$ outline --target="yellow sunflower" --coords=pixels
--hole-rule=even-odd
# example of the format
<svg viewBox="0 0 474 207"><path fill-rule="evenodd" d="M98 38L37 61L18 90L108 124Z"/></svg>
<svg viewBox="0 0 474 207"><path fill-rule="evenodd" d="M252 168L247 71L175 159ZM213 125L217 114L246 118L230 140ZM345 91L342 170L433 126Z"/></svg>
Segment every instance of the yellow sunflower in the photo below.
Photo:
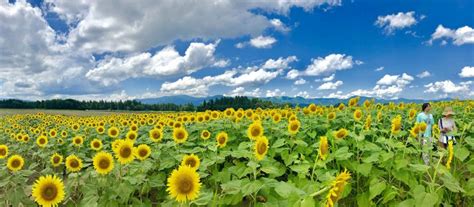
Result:
<svg viewBox="0 0 474 207"><path fill-rule="evenodd" d="M56 153L52 155L50 160L52 165L54 166L52 167L57 167L61 165L63 160L63 156L59 155L61 154Z"/></svg>
<svg viewBox="0 0 474 207"><path fill-rule="evenodd" d="M101 151L103 152L99 152L94 156L93 161L93 165L97 173L104 175L108 174L109 173L113 170L114 166L114 160L111 154L107 152Z"/></svg>
<svg viewBox="0 0 474 207"><path fill-rule="evenodd" d="M142 161L146 159L150 156L151 152L151 148L147 145L146 144L142 144L140 145L134 149L135 157L138 159Z"/></svg>
<svg viewBox="0 0 474 207"><path fill-rule="evenodd" d="M294 121L290 121L288 125L288 132L293 135L298 133L299 129L301 125L301 123L297 120L292 120Z"/></svg>
<svg viewBox="0 0 474 207"><path fill-rule="evenodd" d="M36 143L39 147L43 148L47 145L48 141L47 137L45 136L39 136L36 141Z"/></svg>
<svg viewBox="0 0 474 207"><path fill-rule="evenodd" d="M81 159L75 155L69 155L66 159L65 166L66 164L66 169L71 172L77 172L81 170L83 164Z"/></svg>
<svg viewBox="0 0 474 207"><path fill-rule="evenodd" d="M38 179L37 179L32 187L32 195L37 203L41 206L58 206L61 201L63 201L65 196L64 187L62 180L54 175L48 175L46 176L42 176Z"/></svg>
<svg viewBox="0 0 474 207"><path fill-rule="evenodd" d="M326 158L329 153L329 149L328 140L326 136L322 136L320 137L319 148L319 155L322 160L325 160Z"/></svg>
<svg viewBox="0 0 474 207"><path fill-rule="evenodd" d="M358 122L360 121L363 115L362 111L360 109L356 109L353 114L354 120Z"/></svg>
<svg viewBox="0 0 474 207"><path fill-rule="evenodd" d="M136 131L132 131L132 130L128 132L127 131L126 137L128 140L135 141L137 139L138 135Z"/></svg>
<svg viewBox="0 0 474 207"><path fill-rule="evenodd" d="M49 132L50 137L54 138L55 137L57 136L57 132L56 129L51 129Z"/></svg>
<svg viewBox="0 0 474 207"><path fill-rule="evenodd" d="M181 144L179 143L183 143L187 140L188 136L188 133L184 127L180 127L182 128L174 128L173 131L173 138L176 143Z"/></svg>
<svg viewBox="0 0 474 207"><path fill-rule="evenodd" d="M81 136L77 136L73 138L73 145L77 147L83 146L82 145L84 141L84 138Z"/></svg>
<svg viewBox="0 0 474 207"><path fill-rule="evenodd" d="M255 142L254 149L254 153L257 159L257 160L261 160L264 158L268 151L269 146L268 139L264 136L259 136L261 137L257 137Z"/></svg>
<svg viewBox="0 0 474 207"><path fill-rule="evenodd" d="M420 122L419 124L419 128L421 132L425 132L427 128L427 124L424 122Z"/></svg>
<svg viewBox="0 0 474 207"><path fill-rule="evenodd" d="M280 113L275 113L272 117L273 122L275 123L279 123L280 122L282 117Z"/></svg>
<svg viewBox="0 0 474 207"><path fill-rule="evenodd" d="M254 123L250 124L247 130L247 135L251 140L255 140L258 137L262 136L264 133L264 129L260 122L252 122Z"/></svg>
<svg viewBox="0 0 474 207"><path fill-rule="evenodd" d="M96 128L96 132L99 134L103 134L105 132L105 128L103 126L99 126Z"/></svg>
<svg viewBox="0 0 474 207"><path fill-rule="evenodd" d="M127 140L126 139L121 142L120 142L115 151L115 156L121 164L126 164L132 162L134 159L133 141Z"/></svg>
<svg viewBox="0 0 474 207"><path fill-rule="evenodd" d="M150 139L154 142L158 142L162 140L163 136L162 130L154 128L156 129L153 129L149 131L149 135Z"/></svg>
<svg viewBox="0 0 474 207"><path fill-rule="evenodd" d="M181 165L186 165L191 167L192 169L197 170L199 168L200 164L200 160L198 156L193 154L189 155L185 155L182 160Z"/></svg>
<svg viewBox="0 0 474 207"><path fill-rule="evenodd" d="M350 173L348 173L346 169L344 171L340 173L332 183L329 192L326 197L327 201L326 202L326 207L333 207L336 203L341 197L345 187L346 186L348 182L347 182L351 177Z"/></svg>
<svg viewBox="0 0 474 207"><path fill-rule="evenodd" d="M401 130L401 123L402 125L401 120L401 116L400 115L396 116L396 117L392 119L391 128L391 132L393 135L397 135Z"/></svg>
<svg viewBox="0 0 474 207"><path fill-rule="evenodd" d="M112 149L115 153L116 152L121 143L125 140L122 139L118 139L114 140L111 144Z"/></svg>
<svg viewBox="0 0 474 207"><path fill-rule="evenodd" d="M450 140L448 142L448 159L446 163L446 168L449 170L451 167L451 163L454 155L453 142L454 141Z"/></svg>
<svg viewBox="0 0 474 207"><path fill-rule="evenodd" d="M108 136L113 138L117 138L119 136L119 132L120 133L118 128L116 127L110 127L108 130Z"/></svg>
<svg viewBox="0 0 474 207"><path fill-rule="evenodd" d="M225 147L228 140L228 134L225 132L221 132L219 133L218 133L216 137L217 145L221 148Z"/></svg>
<svg viewBox="0 0 474 207"><path fill-rule="evenodd" d="M335 119L336 117L336 113L334 112L330 112L329 114L328 112L327 119L327 120L331 121Z"/></svg>
<svg viewBox="0 0 474 207"><path fill-rule="evenodd" d="M339 131L334 132L334 136L339 139L345 138L348 134L348 131L346 129L342 128L338 130Z"/></svg>
<svg viewBox="0 0 474 207"><path fill-rule="evenodd" d="M24 164L24 158L19 155L13 155L8 159L7 164L8 169L14 172L18 171L22 169Z"/></svg>
<svg viewBox="0 0 474 207"><path fill-rule="evenodd" d="M211 135L211 133L207 130L203 130L201 133L201 138L205 140L209 139Z"/></svg>
<svg viewBox="0 0 474 207"><path fill-rule="evenodd" d="M3 144L1 145L0 146L0 159L3 159L8 156L8 146Z"/></svg>
<svg viewBox="0 0 474 207"><path fill-rule="evenodd" d="M94 151L98 151L101 150L103 146L102 141L96 138L97 139L93 139L90 144L91 149L96 150Z"/></svg>
<svg viewBox="0 0 474 207"><path fill-rule="evenodd" d="M371 115L368 115L365 121L364 128L365 130L369 130L371 126L372 120Z"/></svg>
<svg viewBox="0 0 474 207"><path fill-rule="evenodd" d="M199 174L195 170L189 166L185 165L181 165L177 170L175 168L167 180L167 187L168 185L167 191L172 198L179 202L185 202L194 200L198 198L201 186Z"/></svg>

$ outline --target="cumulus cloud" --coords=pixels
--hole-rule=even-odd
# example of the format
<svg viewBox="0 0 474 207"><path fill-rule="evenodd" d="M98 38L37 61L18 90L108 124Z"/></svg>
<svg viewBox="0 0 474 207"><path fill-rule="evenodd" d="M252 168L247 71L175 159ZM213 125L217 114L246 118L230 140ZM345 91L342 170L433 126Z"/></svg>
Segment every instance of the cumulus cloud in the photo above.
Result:
<svg viewBox="0 0 474 207"><path fill-rule="evenodd" d="M391 75L387 74L383 76L380 80L377 81L377 85L394 85L403 86L407 85L412 81L415 79L411 76L405 73L401 74L403 75Z"/></svg>
<svg viewBox="0 0 474 207"><path fill-rule="evenodd" d="M271 24L275 29L276 30L284 33L290 31L290 27L289 29L280 19L271 19L270 22Z"/></svg>
<svg viewBox="0 0 474 207"><path fill-rule="evenodd" d="M308 92L306 91L300 91L294 96L297 97L310 98L310 96Z"/></svg>
<svg viewBox="0 0 474 207"><path fill-rule="evenodd" d="M260 97L261 95L261 93L260 88L255 88L255 89L251 91L247 91L244 87L237 87L228 94L223 94L226 96L233 96L231 97L240 96L245 96L256 97Z"/></svg>
<svg viewBox="0 0 474 207"><path fill-rule="evenodd" d="M443 81L439 81L432 83L430 83L423 86L426 88L425 93L437 93L452 94L465 92L469 92L470 90L470 86L472 83L472 81L462 82L460 84L456 84L454 83L450 80L447 80Z"/></svg>
<svg viewBox="0 0 474 207"><path fill-rule="evenodd" d="M295 69L293 69L289 71L288 72L286 76L287 78L291 80L296 79L299 75L299 71Z"/></svg>
<svg viewBox="0 0 474 207"><path fill-rule="evenodd" d="M124 58L118 58L112 57L101 60L95 68L86 73L86 77L91 80L99 82L106 86L118 83L129 78L145 77L145 76L157 78L176 75L190 74L205 67L223 67L227 65L227 61L223 60L219 60L214 57L215 50L218 43L219 42L207 44L201 43L191 43L187 49L184 55L180 55L173 47L169 46L164 48L153 55L147 52Z"/></svg>
<svg viewBox="0 0 474 207"><path fill-rule="evenodd" d="M466 66L462 68L461 73L459 73L459 76L463 78L470 78L474 77L474 67L470 66Z"/></svg>
<svg viewBox="0 0 474 207"><path fill-rule="evenodd" d="M275 97L284 96L286 93L285 92L280 90L281 89L276 89L272 90L268 90L266 91L266 95L264 96L269 97Z"/></svg>
<svg viewBox="0 0 474 207"><path fill-rule="evenodd" d="M454 45L473 44L474 42L474 29L468 26L461 27L457 29L453 29L447 28L442 25L438 25L438 26L435 31L431 36L431 38L428 42L428 44L432 44L434 41L439 39L442 40L442 45L448 44L446 40L452 40Z"/></svg>
<svg viewBox="0 0 474 207"><path fill-rule="evenodd" d="M374 70L377 72L384 70L384 67L382 66L377 68Z"/></svg>
<svg viewBox="0 0 474 207"><path fill-rule="evenodd" d="M299 79L294 82L295 85L302 85L306 83L306 80L302 78Z"/></svg>
<svg viewBox="0 0 474 207"><path fill-rule="evenodd" d="M355 65L359 65L362 64L362 61L354 61L352 57L353 56L348 56L344 54L331 54L325 57L320 57L313 59L312 58L312 63L307 67L303 74L309 76L316 76L325 75L336 72L336 71L341 70L346 70L351 68Z"/></svg>
<svg viewBox="0 0 474 207"><path fill-rule="evenodd" d="M392 14L384 16L378 16L375 25L379 27L383 28L386 34L393 34L394 31L397 30L409 27L414 25L418 22L417 21L414 10L409 12L400 12L396 14Z"/></svg>
<svg viewBox="0 0 474 207"><path fill-rule="evenodd" d="M316 89L318 90L334 90L336 89L343 84L343 81L339 81L341 80L334 82L326 82L321 85Z"/></svg>
<svg viewBox="0 0 474 207"><path fill-rule="evenodd" d="M282 58L284 57L280 57L277 59L270 59L266 61L262 67L262 68L267 69L285 69L289 68L289 64L290 64L293 62L298 61L297 57L295 56L288 56L290 57Z"/></svg>
<svg viewBox="0 0 474 207"><path fill-rule="evenodd" d="M273 47L271 46L277 42L277 40L276 39L270 36L263 36L261 35L259 36L251 39L247 42L241 42L236 44L235 47L240 48L240 49L245 47L247 46L251 46L257 48L263 48L267 49Z"/></svg>
<svg viewBox="0 0 474 207"><path fill-rule="evenodd" d="M428 71L424 71L421 73L416 75L417 77L421 79L422 78L430 77L432 74Z"/></svg>

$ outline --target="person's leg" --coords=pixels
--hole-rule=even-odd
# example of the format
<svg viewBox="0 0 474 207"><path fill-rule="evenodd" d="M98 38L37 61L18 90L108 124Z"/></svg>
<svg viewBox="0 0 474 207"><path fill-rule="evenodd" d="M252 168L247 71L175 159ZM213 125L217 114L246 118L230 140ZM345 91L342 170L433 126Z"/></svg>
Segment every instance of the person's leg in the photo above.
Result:
<svg viewBox="0 0 474 207"><path fill-rule="evenodd" d="M429 151L430 153L431 149L428 149L429 144L427 140L423 136L422 141L422 158L425 164L428 165L429 165L430 160L430 156Z"/></svg>

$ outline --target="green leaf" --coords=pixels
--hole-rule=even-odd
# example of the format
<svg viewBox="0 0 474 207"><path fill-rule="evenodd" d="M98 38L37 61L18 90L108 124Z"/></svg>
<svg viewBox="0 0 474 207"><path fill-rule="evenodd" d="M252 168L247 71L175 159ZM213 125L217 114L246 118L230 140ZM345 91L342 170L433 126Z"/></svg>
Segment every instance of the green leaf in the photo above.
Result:
<svg viewBox="0 0 474 207"><path fill-rule="evenodd" d="M213 196L214 195L210 192L203 192L205 193L201 193L197 199L191 202L190 203L190 204L194 204L199 206L203 206L208 205L211 200L212 200Z"/></svg>
<svg viewBox="0 0 474 207"><path fill-rule="evenodd" d="M279 139L275 141L271 147L273 149L275 149L285 145L286 140L284 139Z"/></svg>
<svg viewBox="0 0 474 207"><path fill-rule="evenodd" d="M356 168L356 171L365 176L368 176L370 173L372 168L372 164L370 163L364 163L360 164L354 164Z"/></svg>
<svg viewBox="0 0 474 207"><path fill-rule="evenodd" d="M392 200L399 194L394 188L395 187L388 187L385 191L383 197L382 205L383 204L384 204Z"/></svg>
<svg viewBox="0 0 474 207"><path fill-rule="evenodd" d="M360 207L369 207L370 205L369 193L367 192L363 193L362 193L358 195L357 195L356 199L357 201L357 205Z"/></svg>
<svg viewBox="0 0 474 207"><path fill-rule="evenodd" d="M288 198L288 197L293 190L294 186L289 184L289 183L284 182L280 182L276 185L275 190L275 192L279 195L284 198Z"/></svg>
<svg viewBox="0 0 474 207"><path fill-rule="evenodd" d="M290 169L298 173L299 174L306 175L308 173L310 166L311 168L310 164L302 164L300 165L294 165L290 166Z"/></svg>
<svg viewBox="0 0 474 207"><path fill-rule="evenodd" d="M379 160L379 156L380 154L376 152L374 153L373 153L369 156L365 158L362 159L363 162L367 163L371 163L375 162Z"/></svg>
<svg viewBox="0 0 474 207"><path fill-rule="evenodd" d="M460 186L458 181L453 177L448 174L445 174L440 178L443 182L443 186L450 190L451 191L455 193L460 192L464 192L464 189Z"/></svg>
<svg viewBox="0 0 474 207"><path fill-rule="evenodd" d="M350 149L347 147L341 147L343 148L340 148L334 153L334 157L339 161L343 160L347 160L349 158L354 154L347 151Z"/></svg>
<svg viewBox="0 0 474 207"><path fill-rule="evenodd" d="M409 163L409 161L405 159L399 158L401 159L396 159L395 162L395 169L398 170L402 168L405 168Z"/></svg>
<svg viewBox="0 0 474 207"><path fill-rule="evenodd" d="M224 194L229 194L231 195L236 194L240 192L242 187L242 180L233 180L220 185Z"/></svg>
<svg viewBox="0 0 474 207"><path fill-rule="evenodd" d="M458 147L454 148L454 156L460 160L461 162L465 160L469 155L470 154L469 150L464 147Z"/></svg>
<svg viewBox="0 0 474 207"><path fill-rule="evenodd" d="M426 172L430 167L426 165L422 164L409 164L411 170L421 172Z"/></svg>
<svg viewBox="0 0 474 207"><path fill-rule="evenodd" d="M474 178L470 178L467 182L465 186L464 185L464 189L466 192L465 194L469 196L474 196Z"/></svg>
<svg viewBox="0 0 474 207"><path fill-rule="evenodd" d="M244 196L245 196L258 192L262 186L265 184L259 180L258 180L247 183L242 189L241 189Z"/></svg>
<svg viewBox="0 0 474 207"><path fill-rule="evenodd" d="M375 179L370 183L369 190L369 199L371 200L384 191L386 187L386 183L383 181L381 182Z"/></svg>
<svg viewBox="0 0 474 207"><path fill-rule="evenodd" d="M304 207L314 207L316 204L313 197L309 196L305 198L301 201L301 205L299 206Z"/></svg>

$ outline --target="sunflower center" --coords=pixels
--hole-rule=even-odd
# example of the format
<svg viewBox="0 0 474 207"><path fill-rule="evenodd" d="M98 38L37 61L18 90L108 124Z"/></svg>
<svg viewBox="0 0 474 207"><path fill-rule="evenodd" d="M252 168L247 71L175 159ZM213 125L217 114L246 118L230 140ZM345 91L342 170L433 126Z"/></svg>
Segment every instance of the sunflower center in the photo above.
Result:
<svg viewBox="0 0 474 207"><path fill-rule="evenodd" d="M267 148L267 144L263 142L260 142L257 146L257 150L258 154L264 154L266 152Z"/></svg>
<svg viewBox="0 0 474 207"><path fill-rule="evenodd" d="M39 142L41 144L45 144L45 139L40 139Z"/></svg>
<svg viewBox="0 0 474 207"><path fill-rule="evenodd" d="M110 165L110 161L108 159L104 158L102 158L99 162L99 167L102 169L107 169Z"/></svg>
<svg viewBox="0 0 474 207"><path fill-rule="evenodd" d="M208 137L209 136L209 132L203 132L203 136L206 137Z"/></svg>
<svg viewBox="0 0 474 207"><path fill-rule="evenodd" d="M75 143L78 144L82 143L81 142L81 140L79 139L75 139Z"/></svg>
<svg viewBox="0 0 474 207"><path fill-rule="evenodd" d="M224 144L226 140L225 137L221 136L221 138L220 136L218 140L220 144Z"/></svg>
<svg viewBox="0 0 474 207"><path fill-rule="evenodd" d="M139 151L139 155L140 157L144 157L148 154L148 150L146 149L140 149Z"/></svg>
<svg viewBox="0 0 474 207"><path fill-rule="evenodd" d="M78 168L79 167L79 163L78 160L74 159L69 162L71 163L69 163L72 168Z"/></svg>
<svg viewBox="0 0 474 207"><path fill-rule="evenodd" d="M191 178L186 176L187 177L181 177L178 182L178 191L182 194L187 194L193 191L194 187L194 185Z"/></svg>
<svg viewBox="0 0 474 207"><path fill-rule="evenodd" d="M53 162L55 163L59 163L60 159L58 156L54 156L56 157L53 157Z"/></svg>
<svg viewBox="0 0 474 207"><path fill-rule="evenodd" d="M298 125L297 124L293 124L292 123L291 128L292 131L296 131L298 129Z"/></svg>
<svg viewBox="0 0 474 207"><path fill-rule="evenodd" d="M160 134L156 132L154 133L152 134L154 135L152 135L154 139L159 139L160 138Z"/></svg>
<svg viewBox="0 0 474 207"><path fill-rule="evenodd" d="M0 148L0 156L5 156L6 154L7 153L5 148Z"/></svg>
<svg viewBox="0 0 474 207"><path fill-rule="evenodd" d="M186 160L185 163L187 165L188 165L193 168L196 166L196 160L194 158L190 158Z"/></svg>
<svg viewBox="0 0 474 207"><path fill-rule="evenodd" d="M52 183L49 183L42 189L41 194L42 198L45 200L50 201L54 200L57 196L58 194L58 190L56 186Z"/></svg>
<svg viewBox="0 0 474 207"><path fill-rule="evenodd" d="M253 127L251 132L252 134L252 136L256 136L260 135L260 129L257 127Z"/></svg>
<svg viewBox="0 0 474 207"><path fill-rule="evenodd" d="M135 135L134 134L130 134L129 137L130 140L134 140L135 139Z"/></svg>
<svg viewBox="0 0 474 207"><path fill-rule="evenodd" d="M98 142L94 142L93 145L95 148L99 148L100 147L100 143Z"/></svg>
<svg viewBox="0 0 474 207"><path fill-rule="evenodd" d="M111 135L115 136L117 133L117 131L116 130L112 130L111 133Z"/></svg>
<svg viewBox="0 0 474 207"><path fill-rule="evenodd" d="M20 160L16 159L14 159L11 164L12 167L14 168L18 168L19 167L21 163Z"/></svg>
<svg viewBox="0 0 474 207"><path fill-rule="evenodd" d="M121 147L120 153L121 157L127 158L130 157L131 153L132 154L131 148L127 147L123 147L122 149Z"/></svg>
<svg viewBox="0 0 474 207"><path fill-rule="evenodd" d="M180 131L180 132L177 133L176 138L180 140L183 139L184 139L184 133Z"/></svg>

